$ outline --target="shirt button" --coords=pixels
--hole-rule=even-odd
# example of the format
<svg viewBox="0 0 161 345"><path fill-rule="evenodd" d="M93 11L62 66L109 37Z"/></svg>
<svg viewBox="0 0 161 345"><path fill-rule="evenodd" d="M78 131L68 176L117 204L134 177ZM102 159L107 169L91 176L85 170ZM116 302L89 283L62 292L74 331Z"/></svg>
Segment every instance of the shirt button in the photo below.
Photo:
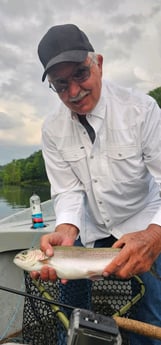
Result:
<svg viewBox="0 0 161 345"><path fill-rule="evenodd" d="M102 201L97 202L100 204L102 204Z"/></svg>
<svg viewBox="0 0 161 345"><path fill-rule="evenodd" d="M106 219L106 222L110 222L110 220L108 219Z"/></svg>
<svg viewBox="0 0 161 345"><path fill-rule="evenodd" d="M91 154L90 159L93 159L95 157L92 155Z"/></svg>
<svg viewBox="0 0 161 345"><path fill-rule="evenodd" d="M95 183L97 183L99 181L95 179L94 182Z"/></svg>

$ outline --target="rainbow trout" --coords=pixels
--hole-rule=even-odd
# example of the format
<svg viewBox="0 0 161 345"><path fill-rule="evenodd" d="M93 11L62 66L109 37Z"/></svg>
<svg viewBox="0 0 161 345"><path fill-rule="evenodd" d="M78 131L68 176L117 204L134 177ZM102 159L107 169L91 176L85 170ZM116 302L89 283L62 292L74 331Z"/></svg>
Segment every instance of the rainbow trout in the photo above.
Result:
<svg viewBox="0 0 161 345"><path fill-rule="evenodd" d="M102 275L104 269L116 256L119 253L120 249L108 248L89 248L69 246L54 246L54 255L51 257L47 257L44 252L39 249L31 249L25 250L17 254L13 260L15 264L24 270L29 272L34 271L40 271L44 264L55 269L58 278L63 279L83 279L87 278L92 279L99 279Z"/></svg>

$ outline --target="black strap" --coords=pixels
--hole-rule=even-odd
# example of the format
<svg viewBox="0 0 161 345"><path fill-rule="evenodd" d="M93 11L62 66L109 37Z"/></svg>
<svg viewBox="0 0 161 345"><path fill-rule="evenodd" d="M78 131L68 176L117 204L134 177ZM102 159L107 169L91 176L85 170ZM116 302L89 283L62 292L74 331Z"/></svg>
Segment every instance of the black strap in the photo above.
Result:
<svg viewBox="0 0 161 345"><path fill-rule="evenodd" d="M85 127L92 142L93 143L94 143L95 137L95 132L93 128L89 123L86 118L86 115L78 115L78 118L81 124Z"/></svg>

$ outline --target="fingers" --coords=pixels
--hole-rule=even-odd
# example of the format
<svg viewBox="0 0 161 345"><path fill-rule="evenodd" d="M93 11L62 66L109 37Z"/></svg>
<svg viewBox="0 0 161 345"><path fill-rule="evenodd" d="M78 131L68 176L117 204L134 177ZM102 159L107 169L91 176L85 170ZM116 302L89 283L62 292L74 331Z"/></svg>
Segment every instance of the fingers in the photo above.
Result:
<svg viewBox="0 0 161 345"><path fill-rule="evenodd" d="M65 284L69 281L65 279L61 279L61 283L64 284Z"/></svg>
<svg viewBox="0 0 161 345"><path fill-rule="evenodd" d="M49 247L45 250L44 249L46 256L50 257L54 255L54 251L52 247L51 246L47 246Z"/></svg>
<svg viewBox="0 0 161 345"><path fill-rule="evenodd" d="M36 279L36 280L40 278L45 281L49 281L49 280L53 282L55 282L57 278L57 276L55 270L47 266L45 266L41 269L40 273L36 271L30 272L30 275L32 279ZM68 280L64 279L61 279L61 283L63 284L67 284Z"/></svg>
<svg viewBox="0 0 161 345"><path fill-rule="evenodd" d="M126 250L125 252L123 248L121 251L113 261L107 266L105 268L103 272L104 277L107 277L113 274L122 279L129 279L133 276L137 274L142 273L145 271L145 264L141 261L138 259L136 254L131 256L130 257L130 253Z"/></svg>
<svg viewBox="0 0 161 345"><path fill-rule="evenodd" d="M42 280L49 281L47 280L54 281L57 279L56 271L52 268L47 266L44 266L41 270L40 276Z"/></svg>
<svg viewBox="0 0 161 345"><path fill-rule="evenodd" d="M114 243L113 248L122 248L118 255L117 256L104 270L104 276L108 276L112 274L116 275L117 276L122 279L128 279L137 274L142 273L146 270L148 260L145 260L145 245L142 240L143 234L142 236L142 231L137 233L132 233L124 235L118 240Z"/></svg>
<svg viewBox="0 0 161 345"><path fill-rule="evenodd" d="M37 280L38 279L40 275L39 272L35 271L31 272L30 271L30 275L32 279L36 279Z"/></svg>
<svg viewBox="0 0 161 345"><path fill-rule="evenodd" d="M117 240L113 245L112 248L123 248L124 244L125 246L125 241L124 241L121 239Z"/></svg>
<svg viewBox="0 0 161 345"><path fill-rule="evenodd" d="M49 234L42 236L40 242L40 246L43 252L46 252L44 253L48 256L52 256L54 253L52 245L54 244L52 240L53 234Z"/></svg>
<svg viewBox="0 0 161 345"><path fill-rule="evenodd" d="M40 244L40 246L42 250L47 256L51 256L55 254L54 253L53 246L58 246L65 245L69 246L73 245L75 239L68 236L64 236L64 234L63 233L55 232L54 233L48 234L45 235L41 237Z"/></svg>
<svg viewBox="0 0 161 345"><path fill-rule="evenodd" d="M103 276L108 277L108 276L113 274L117 276L122 279L128 279L129 277L129 273L130 271L130 276L133 275L133 267L131 266L130 259L130 253L126 250L122 249L118 254L115 259L113 259L111 263L107 266L105 268L103 272Z"/></svg>
<svg viewBox="0 0 161 345"><path fill-rule="evenodd" d="M62 233L56 232L48 234L42 236L40 240L40 246L42 251L49 257L53 256L54 254L54 246L65 245L69 245L67 246L73 245L73 239L70 238L66 236L66 238ZM57 275L55 270L52 268L46 265L42 267L40 272L35 272L35 271L30 274L33 279L37 279L40 277L42 280L49 281L47 280L54 281L57 279ZM67 283L67 280L62 280L62 283L65 284Z"/></svg>
<svg viewBox="0 0 161 345"><path fill-rule="evenodd" d="M43 252L48 256L52 256L54 255L54 251L53 246L60 245L62 245L62 235L58 233L54 233L56 232L42 236L40 242L40 246Z"/></svg>
<svg viewBox="0 0 161 345"><path fill-rule="evenodd" d="M122 266L118 264L113 263L105 267L104 271L103 272L103 276L106 277L110 276L111 275L115 275L120 278L123 279L124 279L128 278L129 274L130 273L126 270L124 265L122 265Z"/></svg>
<svg viewBox="0 0 161 345"><path fill-rule="evenodd" d="M40 272L34 271L30 273L31 278L34 279L38 279L40 278L45 281L51 280L49 281L55 281L57 278L56 272L53 268L46 266L44 266L41 270Z"/></svg>

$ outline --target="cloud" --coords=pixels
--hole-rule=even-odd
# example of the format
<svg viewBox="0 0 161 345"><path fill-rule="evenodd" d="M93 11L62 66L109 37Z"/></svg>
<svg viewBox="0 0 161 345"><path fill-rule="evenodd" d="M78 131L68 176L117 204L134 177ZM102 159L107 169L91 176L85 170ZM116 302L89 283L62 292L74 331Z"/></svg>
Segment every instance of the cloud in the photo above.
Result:
<svg viewBox="0 0 161 345"><path fill-rule="evenodd" d="M52 25L67 23L74 23L87 33L92 44L97 52L103 54L104 60L104 77L124 86L138 87L145 92L160 86L161 72L161 52L160 25L161 5L160 0L147 1L143 0L136 0L132 2L128 0L88 0L70 0L66 1L38 0L14 0L10 1L0 0L0 49L1 53L0 60L1 77L0 82L0 142L2 149L0 155L0 159L7 162L17 157L22 158L37 147L41 147L41 125L46 116L54 110L60 102L57 95L48 90L47 82L41 83L43 68L37 56L37 47L41 38Z"/></svg>
<svg viewBox="0 0 161 345"><path fill-rule="evenodd" d="M9 115L5 113L1 112L0 113L0 130L6 130L15 128L20 127L23 125L23 121L22 123L21 121L16 119L16 120Z"/></svg>

